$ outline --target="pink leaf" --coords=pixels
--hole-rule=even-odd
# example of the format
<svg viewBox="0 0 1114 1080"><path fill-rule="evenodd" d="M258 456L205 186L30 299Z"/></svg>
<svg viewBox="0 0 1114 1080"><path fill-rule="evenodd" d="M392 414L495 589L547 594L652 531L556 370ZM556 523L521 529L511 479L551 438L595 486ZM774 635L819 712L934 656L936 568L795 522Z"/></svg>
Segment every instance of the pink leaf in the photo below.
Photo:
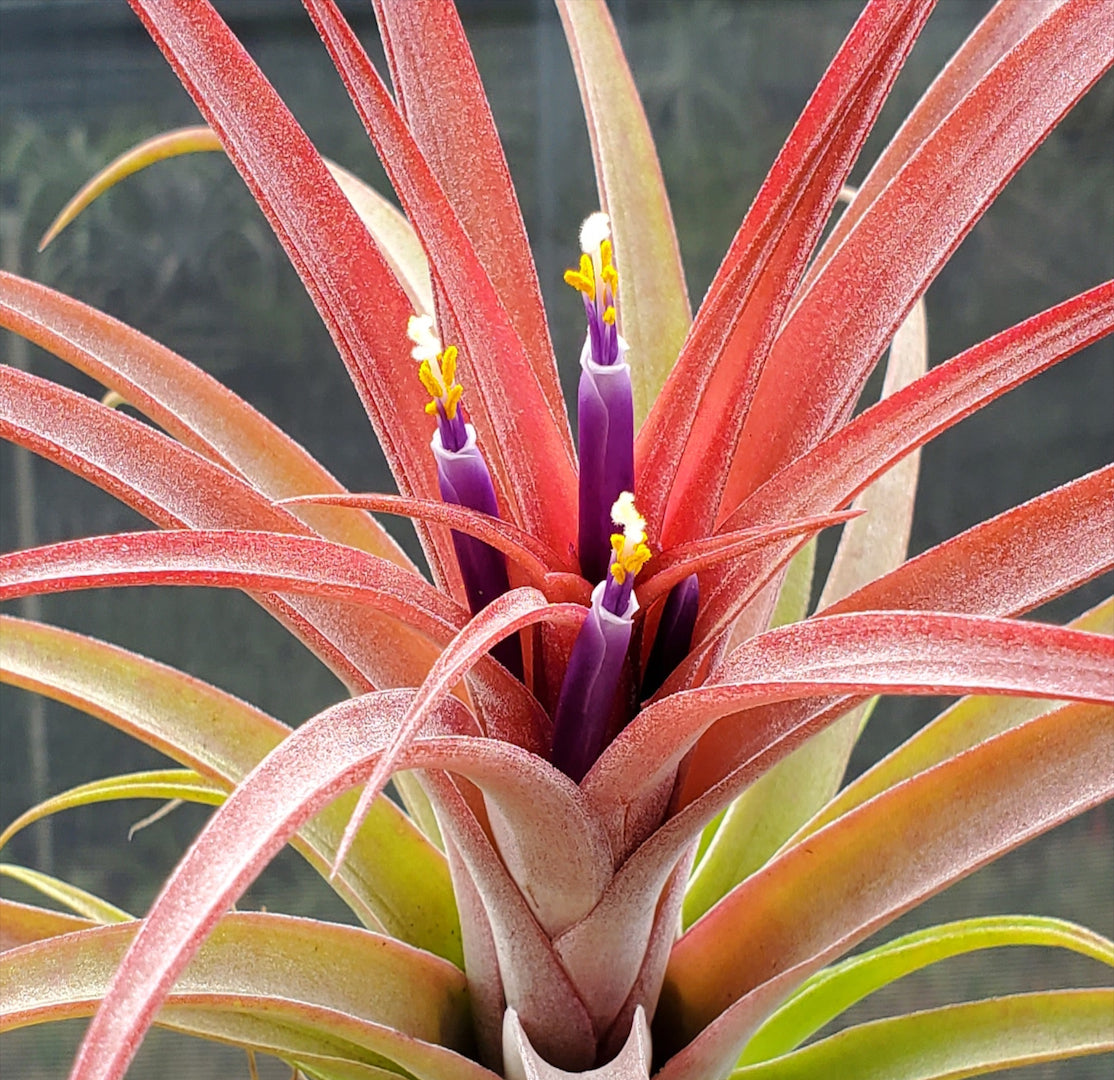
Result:
<svg viewBox="0 0 1114 1080"><path fill-rule="evenodd" d="M1069 0L1050 11L974 86L916 150L857 221L785 321L768 361L747 419L723 503L727 510L848 417L876 360L909 309L978 218L1037 145L1114 60L1114 8L1104 0Z"/></svg>
<svg viewBox="0 0 1114 1080"><path fill-rule="evenodd" d="M366 778L413 702L413 691L386 691L343 702L301 725L252 772L213 816L155 902L115 976L99 1012L89 1028L73 1072L74 1080L119 1077L177 976L222 915L295 831L345 789ZM451 699L431 719L431 730L446 732L413 742L398 764L404 768L451 769L475 777L482 787L527 801L541 782L560 785L564 778L536 758L513 746L478 737L474 719ZM548 943L536 926L537 942L532 948L548 950ZM535 762L533 776L526 769Z"/></svg>
<svg viewBox="0 0 1114 1080"><path fill-rule="evenodd" d="M466 892L474 889L482 901L481 910L465 909L473 917L462 922L466 954L476 934L484 932L479 917L486 917L487 929L497 962L500 985L506 1005L515 1009L533 1045L551 1062L566 1069L582 1070L594 1063L597 1034L576 988L496 850L456 785L444 774L430 774L427 778L431 797L447 832L447 851L456 881L461 869L467 874ZM614 941L613 946L620 954L630 948L625 941ZM488 1015L483 1022L489 1027L499 1020ZM484 991L491 996L495 988L488 985Z"/></svg>
<svg viewBox="0 0 1114 1080"><path fill-rule="evenodd" d="M551 405L496 292L450 204L363 49L331 0L305 0L407 213L426 249L437 294L438 285L463 340L461 364L466 405L479 433L481 446L512 516L523 527L561 554L573 551L576 496L575 470L567 427L551 413ZM446 344L453 340L444 326L440 328ZM570 556L565 569L575 568Z"/></svg>
<svg viewBox="0 0 1114 1080"><path fill-rule="evenodd" d="M544 784L524 775L537 772L536 758L548 753L548 745L524 745L531 754L514 783L524 789L513 804L496 797L490 811L492 829L511 874L531 903L531 909L549 936L555 935L589 912L612 875L612 857L607 838L592 814L583 805L577 785L542 765ZM427 720L462 676L501 639L539 621L579 627L587 611L578 605L549 605L541 593L521 588L498 598L476 615L444 650L415 696L410 708L382 753L362 793L335 859L339 867L368 809ZM508 741L523 732L487 732L490 736ZM537 827L537 819L562 822L560 829ZM470 779L484 786L474 770Z"/></svg>
<svg viewBox="0 0 1114 1080"><path fill-rule="evenodd" d="M372 555L314 538L236 530L191 530L124 534L84 539L0 556L0 600L29 594L126 585L183 585L246 589L256 592L278 591L370 606L411 632L417 631L438 644L448 643L467 619L466 612L422 579ZM523 685L486 656L474 675L479 708L494 736L535 748L545 745L545 715ZM388 638L382 648L397 648Z"/></svg>
<svg viewBox="0 0 1114 1080"><path fill-rule="evenodd" d="M857 220L938 125L992 67L1062 0L999 0L942 70L884 150L855 194L855 199L836 223L806 275L805 286L809 286Z"/></svg>
<svg viewBox="0 0 1114 1080"><path fill-rule="evenodd" d="M636 468L640 506L665 545L681 542L710 531L723 489L724 463L731 460L768 352L790 300L841 187L932 5L931 0L873 0L865 9L811 99L753 203L699 311L682 353L636 440Z"/></svg>

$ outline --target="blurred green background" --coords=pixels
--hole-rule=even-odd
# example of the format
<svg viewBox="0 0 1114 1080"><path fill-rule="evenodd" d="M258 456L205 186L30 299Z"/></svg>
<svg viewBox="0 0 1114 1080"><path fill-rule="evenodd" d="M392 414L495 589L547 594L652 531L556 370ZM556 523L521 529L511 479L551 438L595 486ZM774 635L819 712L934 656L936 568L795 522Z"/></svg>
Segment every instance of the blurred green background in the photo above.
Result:
<svg viewBox="0 0 1114 1080"><path fill-rule="evenodd" d="M35 244L54 214L85 179L119 152L150 134L197 121L197 112L123 0L0 0L0 265L77 296L132 324L206 368L301 441L353 490L391 491L391 481L339 359L299 282L232 167L214 154L160 164L103 197L41 255ZM789 129L860 8L849 0L617 0L611 4L660 152L695 305ZM1026 165L948 264L927 295L931 357L936 361L1114 274L1114 82L1108 76L1088 95ZM577 259L576 228L597 203L588 142L562 31L549 0L462 0L460 7L504 142L533 246L566 388L574 385L582 328L579 300L561 282L561 271ZM1108 341L1056 367L925 447L913 551L1109 461L1114 431L1114 367ZM134 589L45 598L17 610L132 648L206 678L294 725L343 695L336 680L246 597L218 591ZM1024 911L1062 916L1114 935L1113 816L1108 806L1071 823L979 873L902 919L885 936L956 916ZM207 814L186 806L126 842L127 828L154 804L107 804L62 816L19 835L2 858L46 869L141 913ZM226 0L217 4L323 152L386 190L382 171L298 0ZM156 766L159 756L74 711L4 688L0 700L0 817L5 823L45 795L109 773ZM86 483L6 446L0 447L0 541L5 549L145 526L141 519ZM986 993L1103 981L1095 966L1055 953L1013 950L938 966L863 1004L858 1019ZM932 78L990 6L985 0L940 0L851 179L857 181ZM241 904L344 919L346 910L295 855L285 855L272 866ZM129 1075L194 1077L248 1075L244 1056L163 1036L151 1040ZM81 1024L16 1033L0 1043L5 1076L63 1076ZM851 764L859 772L934 714L940 702L883 702ZM2 359L98 396L99 387L6 333L0 341ZM1050 606L1046 616L1064 621L1110 593L1109 577ZM1110 1077L1110 1059L1025 1069L1030 1078ZM342 3L373 57L382 61L369 3Z"/></svg>

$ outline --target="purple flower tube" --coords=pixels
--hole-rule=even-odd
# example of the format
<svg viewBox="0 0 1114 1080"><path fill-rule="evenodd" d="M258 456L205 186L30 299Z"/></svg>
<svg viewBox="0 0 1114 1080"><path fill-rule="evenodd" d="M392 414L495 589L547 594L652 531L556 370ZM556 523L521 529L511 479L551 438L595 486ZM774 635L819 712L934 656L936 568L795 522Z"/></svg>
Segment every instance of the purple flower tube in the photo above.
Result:
<svg viewBox="0 0 1114 1080"><path fill-rule="evenodd" d="M443 501L499 517L499 512L492 480L485 462L477 447L475 431L471 424L465 424L466 440L459 449L445 449L440 428L434 432L430 445L436 460L440 493ZM453 530L451 536L467 595L470 610L474 614L510 589L504 554L473 536ZM516 634L493 646L492 653L515 677L523 678L523 664L520 644Z"/></svg>
<svg viewBox="0 0 1114 1080"><path fill-rule="evenodd" d="M692 574L671 589L663 608L653 645L645 669L641 690L642 700L650 698L664 683L668 677L688 654L691 643L699 605L699 584L697 574Z"/></svg>
<svg viewBox="0 0 1114 1080"><path fill-rule="evenodd" d="M610 557L611 507L621 492L633 490L634 480L634 421L630 366L621 358L626 346L619 350L620 360L610 365L597 364L592 356L591 342L587 339L581 358L581 375L578 393L579 519L579 552L582 575L589 581L599 581L606 575Z"/></svg>
<svg viewBox="0 0 1114 1080"><path fill-rule="evenodd" d="M581 781L606 745L609 723L632 632L632 619L638 608L637 599L630 593L625 610L618 614L609 610L603 602L608 583L602 582L594 589L588 615L575 642L559 697L554 720L553 764L577 783Z"/></svg>
<svg viewBox="0 0 1114 1080"><path fill-rule="evenodd" d="M499 511L491 475L477 446L475 428L466 423L459 406L463 388L455 380L457 351L453 345L442 350L440 340L434 335L430 316L411 317L408 333L415 345L412 356L420 361L419 378L432 397L426 411L436 417L437 425L431 440L442 500L498 518ZM474 615L510 588L504 554L475 537L453 530L451 536L471 611ZM512 674L521 680L524 671L520 642L516 634L492 647L492 653Z"/></svg>
<svg viewBox="0 0 1114 1080"><path fill-rule="evenodd" d="M573 646L554 717L553 764L579 784L607 744L610 722L632 634L634 616L639 607L633 592L634 578L651 554L645 543L645 520L635 511L632 493L625 491L616 499L611 509L611 519L624 530L610 535L611 562L604 579L594 588L588 615Z"/></svg>
<svg viewBox="0 0 1114 1080"><path fill-rule="evenodd" d="M592 583L604 577L609 566L610 509L621 492L634 490L634 421L630 369L624 357L628 347L618 333L616 302L619 276L613 262L608 215L596 212L587 218L580 229L581 258L579 268L566 271L565 281L583 295L588 330L580 360L582 372L578 392L579 527L578 543L581 572Z"/></svg>

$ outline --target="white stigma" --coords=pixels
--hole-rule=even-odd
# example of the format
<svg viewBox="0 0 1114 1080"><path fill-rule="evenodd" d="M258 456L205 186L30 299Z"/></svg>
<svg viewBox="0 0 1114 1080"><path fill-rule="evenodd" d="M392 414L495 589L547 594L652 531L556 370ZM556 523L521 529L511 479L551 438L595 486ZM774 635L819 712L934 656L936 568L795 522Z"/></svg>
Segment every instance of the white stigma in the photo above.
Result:
<svg viewBox="0 0 1114 1080"><path fill-rule="evenodd" d="M621 493L611 508L612 522L622 528L626 544L632 547L645 542L646 538L645 528L646 524L644 517L638 513L634 505L634 494L628 491Z"/></svg>
<svg viewBox="0 0 1114 1080"><path fill-rule="evenodd" d="M579 235L581 250L586 254L593 255L597 254L603 241L610 238L609 216L602 212L595 212L585 219L581 227Z"/></svg>
<svg viewBox="0 0 1114 1080"><path fill-rule="evenodd" d="M433 331L433 317L427 314L419 316L415 315L408 319L407 334L415 346L411 354L414 360L435 362L442 351L440 340Z"/></svg>

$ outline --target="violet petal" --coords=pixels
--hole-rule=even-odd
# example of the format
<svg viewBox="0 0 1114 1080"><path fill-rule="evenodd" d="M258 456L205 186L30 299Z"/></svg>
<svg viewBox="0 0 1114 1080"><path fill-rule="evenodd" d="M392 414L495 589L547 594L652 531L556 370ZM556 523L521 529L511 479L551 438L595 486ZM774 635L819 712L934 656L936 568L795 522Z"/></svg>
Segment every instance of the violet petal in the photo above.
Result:
<svg viewBox="0 0 1114 1080"><path fill-rule="evenodd" d="M602 602L605 585L602 581L593 592L589 613L574 644L558 701L554 721L553 763L578 784L604 749L616 694L632 633L632 619L639 606L632 594L626 611L620 616L605 609Z"/></svg>
<svg viewBox="0 0 1114 1080"><path fill-rule="evenodd" d="M630 368L622 358L623 348L617 363L607 366L596 364L591 357L590 342L586 341L581 358L582 371L578 393L578 446L580 477L579 492L579 555L582 575L590 582L600 582L606 575L610 559L610 536L615 531L611 519L611 508L621 492L634 490L634 423Z"/></svg>

